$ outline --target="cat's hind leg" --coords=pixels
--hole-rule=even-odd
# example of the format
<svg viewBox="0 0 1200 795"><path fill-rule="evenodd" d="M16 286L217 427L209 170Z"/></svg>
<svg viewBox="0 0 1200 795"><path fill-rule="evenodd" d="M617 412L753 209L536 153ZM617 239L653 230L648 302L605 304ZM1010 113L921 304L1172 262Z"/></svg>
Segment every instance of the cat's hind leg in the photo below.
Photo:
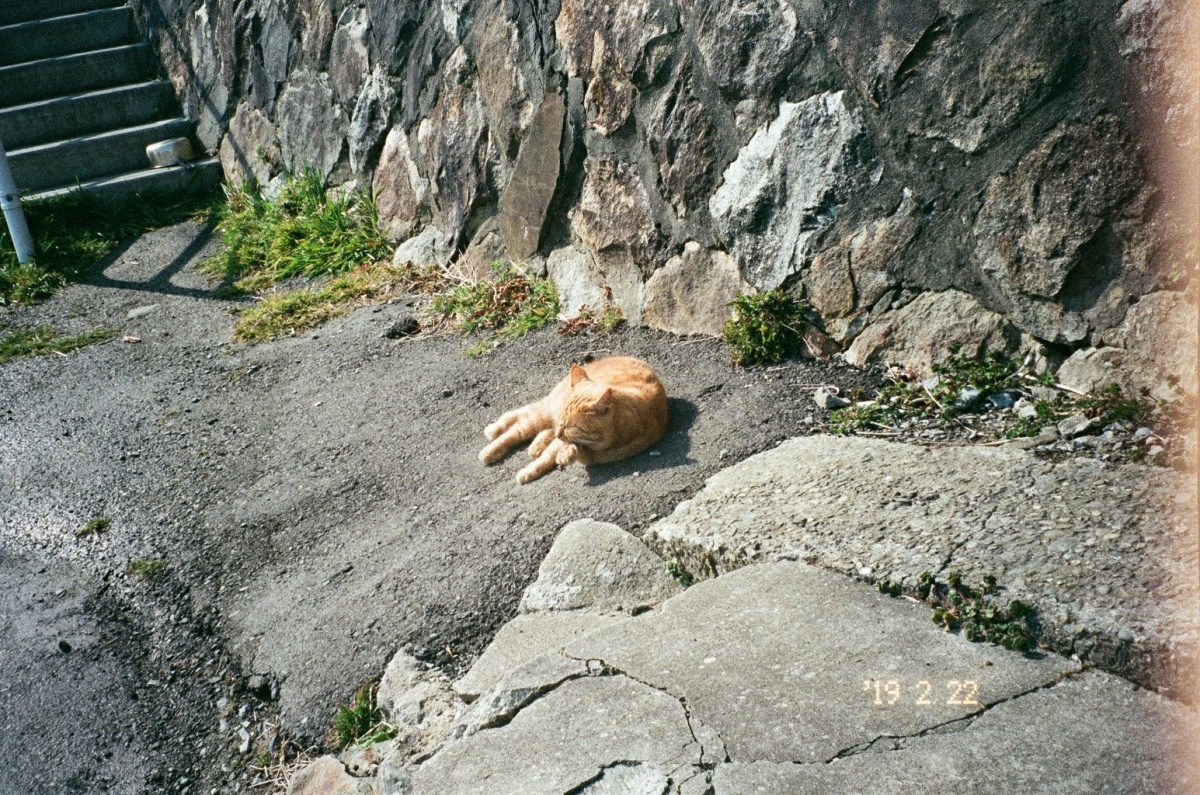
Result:
<svg viewBox="0 0 1200 795"><path fill-rule="evenodd" d="M550 420L538 407L538 403L507 413L485 431L492 440L479 454L479 461L489 465L502 459L514 446L533 437L549 424ZM509 419L511 414L516 416L495 437L490 436L492 429Z"/></svg>
<svg viewBox="0 0 1200 795"><path fill-rule="evenodd" d="M543 476L557 467L557 457L563 447L563 442L556 438L551 441L536 459L518 472L516 478L518 483L525 484Z"/></svg>

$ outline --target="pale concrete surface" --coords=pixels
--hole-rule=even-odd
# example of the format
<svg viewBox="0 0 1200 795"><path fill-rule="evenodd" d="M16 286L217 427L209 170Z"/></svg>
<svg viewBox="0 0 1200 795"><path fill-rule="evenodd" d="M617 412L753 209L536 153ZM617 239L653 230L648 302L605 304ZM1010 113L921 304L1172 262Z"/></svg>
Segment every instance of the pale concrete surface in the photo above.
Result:
<svg viewBox="0 0 1200 795"><path fill-rule="evenodd" d="M1052 687L999 704L978 718L948 727L949 731L910 738L884 738L868 751L824 764L807 765L767 763L719 765L712 777L714 795L857 793L888 795L922 792L950 792L981 795L999 793L1126 795L1133 793L1194 793L1200 790L1200 777L1188 767L1180 738L1193 742L1200 725L1195 714L1167 699L1106 674L1090 670Z"/></svg>
<svg viewBox="0 0 1200 795"><path fill-rule="evenodd" d="M755 562L797 559L871 582L884 577L912 591L921 572L962 572L966 582L978 585L985 574L996 576L1005 596L1033 603L1044 626L1043 643L1170 694L1179 681L1193 682L1198 672L1194 649L1200 633L1200 603L1197 598L1196 509L1194 480L1173 471L1138 465L1112 466L1088 458L1051 462L1016 449L975 447L927 448L872 439L814 436L790 440L713 476L699 494L647 530L646 541L665 557L676 557L699 578Z"/></svg>
<svg viewBox="0 0 1200 795"><path fill-rule="evenodd" d="M931 622L928 605L883 595L871 586L805 563L781 561L747 566L696 585L633 618L608 616L609 625L554 645L533 627L589 612L523 614L513 622L537 640L524 647L508 634L504 656L487 663L496 685L471 705L428 758L383 763L374 784L385 795L470 792L653 795L748 795L752 793L912 793L934 791L977 793L1192 793L1200 782L1187 749L1200 727L1200 719L1190 707L1054 654L1022 655L943 632ZM593 548L575 558L586 570L629 542L596 537ZM560 557L559 575L570 575L570 560Z"/></svg>

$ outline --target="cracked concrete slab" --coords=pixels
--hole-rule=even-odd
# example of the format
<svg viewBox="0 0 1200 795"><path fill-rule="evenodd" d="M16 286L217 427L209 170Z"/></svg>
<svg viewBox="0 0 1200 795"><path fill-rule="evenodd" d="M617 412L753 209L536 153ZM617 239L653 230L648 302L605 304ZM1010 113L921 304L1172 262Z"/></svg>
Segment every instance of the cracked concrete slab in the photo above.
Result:
<svg viewBox="0 0 1200 795"><path fill-rule="evenodd" d="M1195 737L1200 726L1194 711L1110 675L1089 670L1055 685L995 706L960 731L922 736L886 746L883 752L864 752L826 764L756 763L720 765L713 773L714 795L746 795L761 793L819 794L834 792L865 792L888 795L917 792L949 792L984 795L999 792L1122 795L1129 793L1192 793L1200 791L1200 775L1187 762L1193 756L1174 744L1181 737Z"/></svg>
<svg viewBox="0 0 1200 795"><path fill-rule="evenodd" d="M1077 669L1070 661L1049 654L1033 660L991 645L975 644L937 629L926 606L884 596L870 587L806 564L782 562L748 567L699 584L664 603L661 610L591 634L566 646L566 654L582 660L602 660L606 666L686 700L692 719L711 728L721 737L732 761L827 761L842 751L880 736L910 736L971 715L989 705L1052 682Z"/></svg>
<svg viewBox="0 0 1200 795"><path fill-rule="evenodd" d="M639 540L614 524L585 519L572 522L563 528L540 567L537 580L525 590L520 603L521 613L586 609L600 612L619 612L634 613L654 606L683 588L666 573L662 560Z"/></svg>
<svg viewBox="0 0 1200 795"><path fill-rule="evenodd" d="M470 701L491 690L507 677L506 688L530 688L563 678L577 667L578 663L552 654L534 671L527 671L525 676L511 676L537 658L560 649L573 640L592 631L619 623L622 618L579 611L517 616L504 626L466 675L452 685L454 690Z"/></svg>
<svg viewBox="0 0 1200 795"><path fill-rule="evenodd" d="M621 762L645 762L673 767L700 763L701 751L694 739L683 707L675 697L622 676L598 676L568 681L520 710L508 724L473 734L446 747L412 772L407 791L445 795L473 793L522 793L526 795L561 795L592 781L608 767Z"/></svg>
<svg viewBox="0 0 1200 795"><path fill-rule="evenodd" d="M1200 631L1196 573L1196 504L1194 484L1179 473L1137 465L1111 466L1088 458L1049 462L1017 449L973 447L928 448L854 437L811 436L791 440L714 475L700 494L648 529L644 540L664 556L677 558L698 577L712 576L752 562L798 559L866 580L885 578L913 589L920 572L963 571L965 582L978 584L985 574L994 575L1007 596L1034 603L1045 626L1044 643L1168 693L1179 681L1194 681L1198 668L1194 650Z"/></svg>

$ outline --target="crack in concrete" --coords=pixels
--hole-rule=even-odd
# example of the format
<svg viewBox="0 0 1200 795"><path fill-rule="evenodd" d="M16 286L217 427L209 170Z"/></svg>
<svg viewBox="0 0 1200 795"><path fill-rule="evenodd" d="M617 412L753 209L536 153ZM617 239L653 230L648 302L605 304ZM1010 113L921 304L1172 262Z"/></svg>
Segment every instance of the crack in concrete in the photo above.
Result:
<svg viewBox="0 0 1200 795"><path fill-rule="evenodd" d="M598 662L602 671L597 675L620 675L651 689L665 694L677 700L682 708L688 730L693 742L700 748L700 755L697 765L703 765L729 761L728 754L722 759L715 762L705 762L706 747L696 734L689 705L686 696L677 695L666 688L645 681L599 658L592 658L584 659L561 652L566 658L584 662L591 670L591 662ZM709 729L724 749L726 744L717 731Z"/></svg>
<svg viewBox="0 0 1200 795"><path fill-rule="evenodd" d="M511 705L499 711L475 727L473 731L465 732L469 734L502 727L508 724L523 710L538 700L569 682L597 675L590 670L572 674L561 679L533 688L515 688L507 690L496 688L476 701L482 706L485 697L493 703L503 694L519 694Z"/></svg>
<svg viewBox="0 0 1200 795"><path fill-rule="evenodd" d="M600 782L610 770L619 767L639 767L648 763L641 761L623 759L613 761L600 767L596 774L585 780L563 793L563 795L580 795L593 785ZM667 787L671 783L668 780ZM667 790L664 788L663 793Z"/></svg>

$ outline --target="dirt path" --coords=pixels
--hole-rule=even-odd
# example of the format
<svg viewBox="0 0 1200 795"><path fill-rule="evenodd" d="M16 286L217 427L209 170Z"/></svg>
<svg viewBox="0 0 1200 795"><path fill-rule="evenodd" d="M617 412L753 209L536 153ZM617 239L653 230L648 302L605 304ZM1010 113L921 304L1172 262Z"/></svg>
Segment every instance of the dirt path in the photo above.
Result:
<svg viewBox="0 0 1200 795"><path fill-rule="evenodd" d="M155 791L186 778L204 788L235 781L212 761L237 749L242 720L253 736L276 711L289 731L316 740L357 683L377 675L397 648L461 672L510 616L557 531L568 521L589 516L637 530L690 496L719 468L822 424L809 385L867 386L868 375L851 370L802 363L767 372L734 371L723 346L634 329L603 337L562 337L548 329L475 360L463 355L471 343L455 336L394 342L382 334L407 309L402 303L360 310L315 332L255 348L230 342L233 303L213 299L192 266L216 246L202 227L185 225L147 235L128 248L90 284L73 286L45 305L8 314L8 323L53 323L67 332L102 326L141 338L141 343L113 342L70 354L0 365L0 582L29 582L47 564L78 585L82 610L94 624L81 648L92 649L123 632L132 638L111 679L124 693L159 692L166 716L113 734L88 734L77 757L102 759L123 741L181 749L146 761L140 784L122 777L123 792ZM518 459L485 469L476 461L483 426L499 412L543 395L572 361L588 353L637 355L655 364L672 396L672 430L655 452L589 472L576 468L521 488L513 481ZM39 678L31 665L27 692L3 692L4 724L29 722L51 692L57 700L81 699L110 673L81 674L96 656L53 651L74 625L50 615L29 632L15 631L21 603L7 604L0 627L10 648L52 656L61 673ZM101 790L103 764L55 765L36 732L2 733L0 751L23 762L0 776L0 790L25 787L36 768L51 789ZM94 721L129 725L122 700L96 702ZM132 559L163 559L166 573L143 580L125 574ZM98 538L78 539L75 531L96 515L112 517L112 527Z"/></svg>

